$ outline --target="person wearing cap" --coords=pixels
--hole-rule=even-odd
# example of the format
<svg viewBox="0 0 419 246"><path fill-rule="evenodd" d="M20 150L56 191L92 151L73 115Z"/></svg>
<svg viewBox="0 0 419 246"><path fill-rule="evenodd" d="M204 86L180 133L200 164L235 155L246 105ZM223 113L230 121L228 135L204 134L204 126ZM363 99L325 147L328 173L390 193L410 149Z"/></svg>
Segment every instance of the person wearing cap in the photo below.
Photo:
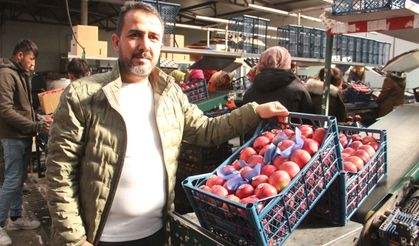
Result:
<svg viewBox="0 0 419 246"><path fill-rule="evenodd" d="M74 81L67 87L61 96L50 131L46 164L47 201L51 219L51 245L86 245L107 246L150 245L157 246L166 245L167 233L166 227L169 212L174 210L174 192L180 147L182 140L202 146L214 146L240 135L248 129L256 126L261 118L286 117L289 112L278 101L264 104L249 103L224 116L209 118L194 104L189 103L188 99L173 79L156 66L160 56L164 32L164 23L156 9L148 3L136 1L125 1L119 14L116 32L112 36L112 46L119 57L111 72L97 74Z"/></svg>
<svg viewBox="0 0 419 246"><path fill-rule="evenodd" d="M378 117L384 116L391 112L394 108L400 105L404 104L404 94L406 87L406 78L405 73L402 72L388 71L385 78L379 96L375 99L379 106L378 113Z"/></svg>

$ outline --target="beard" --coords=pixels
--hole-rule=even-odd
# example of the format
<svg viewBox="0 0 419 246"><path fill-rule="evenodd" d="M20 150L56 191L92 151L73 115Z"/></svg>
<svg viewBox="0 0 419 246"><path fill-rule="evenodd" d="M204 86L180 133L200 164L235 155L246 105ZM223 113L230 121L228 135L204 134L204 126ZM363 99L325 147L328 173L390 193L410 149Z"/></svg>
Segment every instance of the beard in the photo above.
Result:
<svg viewBox="0 0 419 246"><path fill-rule="evenodd" d="M149 62L143 63L139 65L135 65L133 62L133 59L143 57L143 51L139 52L137 52L133 54L131 58L128 57L121 53L119 56L119 60L121 68L126 72L127 72L132 75L140 77L145 77L149 76L152 71L154 67L151 61Z"/></svg>

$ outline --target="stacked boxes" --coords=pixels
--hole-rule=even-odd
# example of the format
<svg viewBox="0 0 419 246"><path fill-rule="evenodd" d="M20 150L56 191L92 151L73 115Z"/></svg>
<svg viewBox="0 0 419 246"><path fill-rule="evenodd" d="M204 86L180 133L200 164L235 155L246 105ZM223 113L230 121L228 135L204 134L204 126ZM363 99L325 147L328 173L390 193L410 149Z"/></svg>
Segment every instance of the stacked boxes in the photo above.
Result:
<svg viewBox="0 0 419 246"><path fill-rule="evenodd" d="M107 57L107 41L98 41L98 27L96 26L78 25L73 27L73 31L75 36L77 40L85 49L85 55L92 57ZM71 46L70 50L69 55L81 56L83 54L83 50L73 37L71 41Z"/></svg>

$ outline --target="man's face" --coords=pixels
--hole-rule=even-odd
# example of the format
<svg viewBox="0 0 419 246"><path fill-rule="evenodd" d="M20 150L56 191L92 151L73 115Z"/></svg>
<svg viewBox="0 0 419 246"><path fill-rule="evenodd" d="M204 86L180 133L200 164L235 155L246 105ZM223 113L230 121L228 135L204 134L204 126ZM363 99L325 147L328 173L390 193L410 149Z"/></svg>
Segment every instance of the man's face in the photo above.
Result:
<svg viewBox="0 0 419 246"><path fill-rule="evenodd" d="M124 24L122 28L120 36L113 34L112 37L112 42L114 50L118 53L121 70L121 74L126 77L126 79L130 78L134 80L138 78L143 78L148 76L157 64L160 54L162 44L163 32L162 24L157 16L146 13L140 10L131 10L126 14Z"/></svg>
<svg viewBox="0 0 419 246"><path fill-rule="evenodd" d="M18 63L21 65L24 70L24 71L29 72L34 71L35 68L36 58L33 52L31 51L27 53L20 52L16 54L16 58Z"/></svg>

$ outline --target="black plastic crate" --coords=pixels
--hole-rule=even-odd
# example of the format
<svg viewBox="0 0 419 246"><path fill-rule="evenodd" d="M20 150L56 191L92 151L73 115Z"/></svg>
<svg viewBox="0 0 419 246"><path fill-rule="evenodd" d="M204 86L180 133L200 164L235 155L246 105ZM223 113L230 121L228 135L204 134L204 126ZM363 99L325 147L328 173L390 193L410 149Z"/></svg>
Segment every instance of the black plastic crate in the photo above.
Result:
<svg viewBox="0 0 419 246"><path fill-rule="evenodd" d="M348 135L358 134L362 136L372 136L379 141L378 149L368 162L364 166L364 167L355 174L351 174L344 171L342 172L316 206L312 214L320 217L334 224L341 225L345 225L360 206L377 185L381 179L385 177L387 173L387 139L385 130L338 126L339 131ZM341 156L339 160L343 160Z"/></svg>
<svg viewBox="0 0 419 246"><path fill-rule="evenodd" d="M303 124L308 124L316 127L323 127L327 128L323 143L319 150L292 180L290 184L275 196L269 197L247 204L241 204L213 194L199 188L213 175L216 174L218 170L205 174L190 177L182 182L186 194L200 222L201 226L231 242L236 245L282 245L289 236L299 225L340 172L342 168L338 159L337 152L339 151L337 133L336 118L325 116L291 113L288 119L288 124L293 128ZM225 166L233 163L240 154L241 150L251 145L255 139L265 131L281 128L282 125L274 121L265 121L263 125L259 127L252 139L247 142L216 169L221 169Z"/></svg>
<svg viewBox="0 0 419 246"><path fill-rule="evenodd" d="M334 0L332 7L332 15L350 15L363 13L374 12L385 10L400 9L405 8L406 0L378 0L380 1L374 0ZM419 3L419 0L414 0L414 2Z"/></svg>
<svg viewBox="0 0 419 246"><path fill-rule="evenodd" d="M253 53L258 54L262 52L266 49L267 39L267 32L270 21L269 19L246 15L241 16L237 16L230 19L230 21L235 23L229 23L228 26L229 30L232 32L233 40L237 43L237 47L248 53Z"/></svg>
<svg viewBox="0 0 419 246"><path fill-rule="evenodd" d="M182 142L178 159L190 163L198 163L199 165L192 168L182 167L189 170L190 169L197 174L205 173L214 169L205 169L205 167L201 167L204 163L215 162L219 162L218 166L229 156L232 154L232 145L227 142L217 146L213 147L203 147L192 144L186 142ZM197 172L194 171L197 170Z"/></svg>
<svg viewBox="0 0 419 246"><path fill-rule="evenodd" d="M157 9L165 24L164 31L164 35L163 39L164 45L169 46L174 46L175 42L176 24L176 16L178 15L180 8L180 4L165 2L161 1L145 0L142 2L148 3L152 5Z"/></svg>

